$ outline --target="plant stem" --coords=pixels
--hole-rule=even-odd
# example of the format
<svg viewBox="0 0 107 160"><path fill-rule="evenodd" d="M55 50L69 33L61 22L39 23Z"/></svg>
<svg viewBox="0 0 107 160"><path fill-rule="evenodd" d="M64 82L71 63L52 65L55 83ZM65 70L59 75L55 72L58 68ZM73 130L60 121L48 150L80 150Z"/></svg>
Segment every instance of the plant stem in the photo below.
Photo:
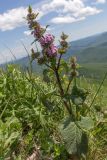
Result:
<svg viewBox="0 0 107 160"><path fill-rule="evenodd" d="M59 88L61 97L64 98L64 91L62 87L60 79L59 74L57 69L54 70L56 77ZM63 98L63 102L69 114L72 115L72 112L70 108L69 107L69 106L65 100Z"/></svg>
<svg viewBox="0 0 107 160"><path fill-rule="evenodd" d="M70 86L73 79L73 76L71 80L70 78L70 80L67 87L66 94L69 90Z"/></svg>
<svg viewBox="0 0 107 160"><path fill-rule="evenodd" d="M46 66L52 70L54 69L49 65L46 63L45 64Z"/></svg>
<svg viewBox="0 0 107 160"><path fill-rule="evenodd" d="M60 66L60 62L62 57L62 54L60 54L60 56L58 60L57 69L58 70Z"/></svg>

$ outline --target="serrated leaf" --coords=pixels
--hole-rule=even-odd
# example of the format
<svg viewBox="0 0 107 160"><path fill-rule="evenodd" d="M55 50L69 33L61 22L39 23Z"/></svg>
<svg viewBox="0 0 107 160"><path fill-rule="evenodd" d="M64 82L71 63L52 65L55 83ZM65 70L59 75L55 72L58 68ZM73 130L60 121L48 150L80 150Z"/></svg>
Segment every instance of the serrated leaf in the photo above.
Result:
<svg viewBox="0 0 107 160"><path fill-rule="evenodd" d="M63 123L60 127L60 131L63 139L64 140L66 149L69 154L76 154L80 155L82 154L86 154L88 150L88 139L86 133L85 133L77 126L75 122L68 122L70 123L66 122L68 123ZM66 126L64 125L66 124Z"/></svg>
<svg viewBox="0 0 107 160"><path fill-rule="evenodd" d="M89 117L81 117L81 121L77 122L80 127L86 130L89 130L93 128L94 126L94 121Z"/></svg>

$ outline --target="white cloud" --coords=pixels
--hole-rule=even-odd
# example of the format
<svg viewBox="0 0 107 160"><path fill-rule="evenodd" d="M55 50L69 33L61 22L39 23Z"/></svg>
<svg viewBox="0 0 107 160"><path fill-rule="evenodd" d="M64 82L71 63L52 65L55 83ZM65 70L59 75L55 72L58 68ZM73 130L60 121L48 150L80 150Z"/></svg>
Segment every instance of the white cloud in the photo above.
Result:
<svg viewBox="0 0 107 160"><path fill-rule="evenodd" d="M25 18L23 18L27 16L27 8L21 7L17 8L16 8L9 10L6 12L2 14L0 14L0 29L1 31L12 30L18 27L23 26L26 24ZM39 12L39 19L42 15L43 17L43 14L40 10ZM38 12L38 8L37 10L34 12Z"/></svg>
<svg viewBox="0 0 107 160"><path fill-rule="evenodd" d="M81 11L80 9L77 13L76 11L73 15L76 17L79 17L83 16L87 17L88 16L97 14L101 12L103 10L99 10L95 8L89 7L83 7L85 8L81 8Z"/></svg>
<svg viewBox="0 0 107 160"><path fill-rule="evenodd" d="M29 31L24 31L24 34L28 36L31 35L31 31L27 30Z"/></svg>
<svg viewBox="0 0 107 160"><path fill-rule="evenodd" d="M44 12L49 12L47 13L54 11L52 12L57 12L58 14L58 16L53 18L51 21L53 23L73 23L78 21L81 20L85 19L87 16L94 15L99 13L103 10L98 9L95 7L85 5L84 1L82 0L51 0L49 4L49 2L45 4L41 7L41 10Z"/></svg>
<svg viewBox="0 0 107 160"><path fill-rule="evenodd" d="M85 19L85 17L77 18L78 19L68 16L64 16L66 17L57 17L52 19L51 22L56 24L65 23L73 23L79 21L81 21Z"/></svg>
<svg viewBox="0 0 107 160"><path fill-rule="evenodd" d="M10 10L9 10L6 12L2 14L0 14L0 30L4 31L9 30L11 30L17 27L24 25L25 21L24 17L25 17L27 12L26 8L22 7L18 8Z"/></svg>
<svg viewBox="0 0 107 160"><path fill-rule="evenodd" d="M35 11L35 12L39 12L39 19L47 14L52 13L50 12L55 12L57 13L57 17L53 17L51 20L52 23L73 23L82 19L82 20L86 18L88 16L97 14L101 12L101 10L95 7L89 6L91 5L86 5L84 0L45 0L41 3L38 4L40 5L34 5L33 7ZM0 15L0 30L2 31L11 30L21 26L24 26L25 24L26 23L24 18L22 17L26 17L27 13L27 8L23 7L18 7L20 8L15 8L7 11L1 14ZM107 0L97 0L97 3L103 3ZM26 30L24 34L29 34Z"/></svg>
<svg viewBox="0 0 107 160"><path fill-rule="evenodd" d="M102 4L106 3L106 0L96 0L96 3L102 3Z"/></svg>

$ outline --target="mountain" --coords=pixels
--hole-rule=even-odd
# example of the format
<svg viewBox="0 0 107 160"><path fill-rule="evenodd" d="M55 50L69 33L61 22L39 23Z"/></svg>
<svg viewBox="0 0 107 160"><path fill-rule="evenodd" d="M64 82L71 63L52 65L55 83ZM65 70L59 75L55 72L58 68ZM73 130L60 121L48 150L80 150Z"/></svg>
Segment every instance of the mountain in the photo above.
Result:
<svg viewBox="0 0 107 160"><path fill-rule="evenodd" d="M106 70L107 68L107 32L105 32L100 34L99 34L88 37L78 40L70 42L70 46L68 51L69 52L64 55L65 60L72 56L76 56L78 60L78 62L84 66L84 70L88 70L88 72L92 72L92 70L97 73L99 65L101 70L102 67L102 71L101 72ZM13 63L18 64L24 68L27 68L29 65L29 59L28 57L24 57L24 58L17 60ZM40 68L37 64L33 63L33 68L37 73L41 72L41 70Z"/></svg>
<svg viewBox="0 0 107 160"><path fill-rule="evenodd" d="M67 54L64 55L65 60L66 59L73 55L76 56L77 56L79 62L85 63L86 62L105 62L106 64L107 60L107 32L106 32L99 34L88 37L78 40L70 42L70 47ZM29 58L28 57L24 57L24 58L17 60L15 63L27 66L29 62Z"/></svg>
<svg viewBox="0 0 107 160"><path fill-rule="evenodd" d="M89 77L93 77L99 79L100 79L104 76L107 71L107 32L105 32L94 36L88 37L74 42L72 43L71 41L71 46L68 52L67 58L71 56L71 55L76 56L79 63L82 67L80 71L83 74L88 76Z"/></svg>
<svg viewBox="0 0 107 160"><path fill-rule="evenodd" d="M93 63L91 62L96 63L94 62L99 63L107 63L107 42L105 42L98 45L93 46L95 45L93 45L89 47L88 47L76 52L75 54L78 58L79 62L84 63Z"/></svg>
<svg viewBox="0 0 107 160"><path fill-rule="evenodd" d="M81 63L85 63L100 62L98 63L103 62L107 62L107 32L104 32L104 33L96 35L82 39L75 41L70 43L71 47L69 48L67 58L71 56L71 55L75 55L78 59L79 62Z"/></svg>

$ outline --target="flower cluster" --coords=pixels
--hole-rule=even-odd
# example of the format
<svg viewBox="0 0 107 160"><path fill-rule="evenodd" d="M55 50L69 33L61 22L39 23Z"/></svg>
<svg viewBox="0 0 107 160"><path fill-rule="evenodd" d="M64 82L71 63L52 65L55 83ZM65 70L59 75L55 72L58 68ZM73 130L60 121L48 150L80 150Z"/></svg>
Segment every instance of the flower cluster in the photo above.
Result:
<svg viewBox="0 0 107 160"><path fill-rule="evenodd" d="M32 36L33 34L34 38L39 39L41 38L41 34L43 30L43 28L41 28L38 24L35 29L32 31Z"/></svg>
<svg viewBox="0 0 107 160"><path fill-rule="evenodd" d="M62 54L66 53L66 52L68 48L68 42L66 40L68 37L68 35L67 35L63 33L62 32L60 44L59 53Z"/></svg>
<svg viewBox="0 0 107 160"><path fill-rule="evenodd" d="M56 58L58 50L56 46L54 44L54 36L50 34L45 34L46 29L42 28L38 22L36 20L36 16L37 18L38 14L34 14L32 11L32 9L30 6L28 10L27 20L29 25L29 29L32 30L32 33L34 37L36 40L37 41L40 43L42 49L42 53L44 57L45 55L45 60L47 56L47 58ZM44 59L43 57L41 58Z"/></svg>
<svg viewBox="0 0 107 160"><path fill-rule="evenodd" d="M46 52L45 53L48 57L53 58L51 57L56 57L57 55L57 48L54 44L53 41L54 43L54 36L50 34L46 34L46 35L41 37L39 41L41 45L41 47L44 49L42 50Z"/></svg>
<svg viewBox="0 0 107 160"><path fill-rule="evenodd" d="M72 73L71 72L72 77L74 77L78 76L77 68L77 64L76 61L77 61L76 57L72 57L71 59L71 63Z"/></svg>
<svg viewBox="0 0 107 160"><path fill-rule="evenodd" d="M51 45L54 41L54 36L50 34L46 34L46 35L41 37L39 41L40 41L41 46L43 47L47 46L47 47Z"/></svg>
<svg viewBox="0 0 107 160"><path fill-rule="evenodd" d="M46 50L47 57L48 55L50 58L58 56L57 55L57 47L53 44L49 46Z"/></svg>

